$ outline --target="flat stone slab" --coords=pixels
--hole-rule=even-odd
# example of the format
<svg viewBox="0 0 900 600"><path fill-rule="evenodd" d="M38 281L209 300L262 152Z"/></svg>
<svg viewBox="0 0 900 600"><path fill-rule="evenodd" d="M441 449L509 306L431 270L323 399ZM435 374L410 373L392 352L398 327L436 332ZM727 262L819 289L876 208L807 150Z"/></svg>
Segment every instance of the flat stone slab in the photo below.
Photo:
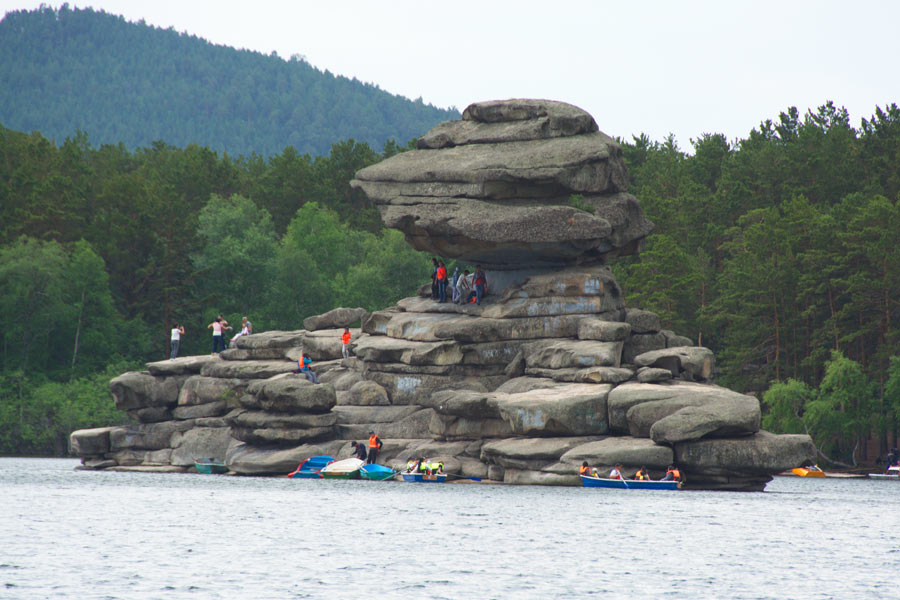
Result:
<svg viewBox="0 0 900 600"><path fill-rule="evenodd" d="M711 380L714 369L715 361L713 352L705 347L693 346L679 346L650 351L637 355L634 359L635 364L640 366L668 368L674 371L673 364L678 364L678 371L673 373L673 377L677 377L686 370L694 380Z"/></svg>
<svg viewBox="0 0 900 600"><path fill-rule="evenodd" d="M567 452L561 456L560 460L575 467L580 466L585 460L593 467L611 468L619 463L632 467L639 467L643 466L659 468L664 468L673 463L674 459L674 453L671 447L659 445L648 439L636 438L625 436L610 436L601 440L593 441L573 447Z"/></svg>
<svg viewBox="0 0 900 600"><path fill-rule="evenodd" d="M305 330L312 331L323 329L331 329L349 327L365 318L369 313L363 308L352 308L340 307L319 315L306 318L303 323Z"/></svg>
<svg viewBox="0 0 900 600"><path fill-rule="evenodd" d="M156 376L185 375L200 373L204 365L211 361L217 360L216 356L200 355L185 356L172 359L154 362L150 362L146 364L147 369L150 374Z"/></svg>
<svg viewBox="0 0 900 600"><path fill-rule="evenodd" d="M608 404L610 427L615 430L628 431L629 427L627 416L629 409L641 403L683 396L693 393L704 395L708 397L724 397L743 396L720 386L690 382L674 381L663 384L639 383L630 381L616 386L609 394Z"/></svg>
<svg viewBox="0 0 900 600"><path fill-rule="evenodd" d="M297 366L297 362L282 361L233 361L217 360L206 364L201 371L202 376L228 379L232 378L243 379L266 379L273 376L292 372Z"/></svg>
<svg viewBox="0 0 900 600"><path fill-rule="evenodd" d="M772 474L794 468L810 462L815 462L816 456L815 448L809 436L800 434L784 435L776 435L763 430L754 435L735 439L707 439L675 444L675 458L679 466L692 471L719 472L740 472L750 474Z"/></svg>
<svg viewBox="0 0 900 600"><path fill-rule="evenodd" d="M592 367L618 367L620 363L623 342L607 342L572 340L555 340L547 342L536 342L523 346L526 368L562 369L571 368L582 369Z"/></svg>
<svg viewBox="0 0 900 600"><path fill-rule="evenodd" d="M257 333L247 336L241 336L235 343L236 347L242 349L273 348L283 348L296 347L301 345L301 337L304 330L288 331L280 331L276 330L261 333Z"/></svg>
<svg viewBox="0 0 900 600"><path fill-rule="evenodd" d="M542 435L547 436L570 435L594 435L606 433L608 429L607 414L607 396L612 386L605 384L562 384L557 387L533 390L516 394L496 394L498 408L501 418L509 423L514 433L521 435Z"/></svg>

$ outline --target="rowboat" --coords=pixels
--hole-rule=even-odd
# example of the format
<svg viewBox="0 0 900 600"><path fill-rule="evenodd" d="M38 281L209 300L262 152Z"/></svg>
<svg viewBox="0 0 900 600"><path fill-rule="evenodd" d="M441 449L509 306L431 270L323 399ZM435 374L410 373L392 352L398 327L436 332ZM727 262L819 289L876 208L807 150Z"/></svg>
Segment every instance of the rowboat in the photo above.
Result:
<svg viewBox="0 0 900 600"><path fill-rule="evenodd" d="M598 487L603 488L626 489L676 490L681 488L681 483L675 480L663 481L639 480L632 480L610 479L581 475L582 482L584 487Z"/></svg>
<svg viewBox="0 0 900 600"><path fill-rule="evenodd" d="M402 476L404 481L408 482L431 483L444 483L447 478L447 474L441 473L433 473L429 474L426 472L419 472L417 473L403 473Z"/></svg>
<svg viewBox="0 0 900 600"><path fill-rule="evenodd" d="M874 479L891 479L895 480L900 479L900 468L896 465L891 465L885 473L872 473L868 474L868 477Z"/></svg>
<svg viewBox="0 0 900 600"><path fill-rule="evenodd" d="M198 472L204 474L221 474L227 472L229 469L223 462L218 459L212 458L194 458L195 467Z"/></svg>
<svg viewBox="0 0 900 600"><path fill-rule="evenodd" d="M326 455L320 455L308 458L298 466L297 470L289 474L288 477L295 478L321 478L320 471L330 463L334 462L334 457Z"/></svg>
<svg viewBox="0 0 900 600"><path fill-rule="evenodd" d="M367 464L360 468L360 474L362 478L374 481L382 481L392 479L397 473L394 469L376 464Z"/></svg>
<svg viewBox="0 0 900 600"><path fill-rule="evenodd" d="M826 477L825 472L820 469L816 466L810 466L808 467L801 467L792 469L792 474L802 477L808 477L819 478Z"/></svg>
<svg viewBox="0 0 900 600"><path fill-rule="evenodd" d="M323 478L332 479L360 479L360 468L365 464L362 460L355 458L349 458L339 461L333 462L325 466L320 472Z"/></svg>

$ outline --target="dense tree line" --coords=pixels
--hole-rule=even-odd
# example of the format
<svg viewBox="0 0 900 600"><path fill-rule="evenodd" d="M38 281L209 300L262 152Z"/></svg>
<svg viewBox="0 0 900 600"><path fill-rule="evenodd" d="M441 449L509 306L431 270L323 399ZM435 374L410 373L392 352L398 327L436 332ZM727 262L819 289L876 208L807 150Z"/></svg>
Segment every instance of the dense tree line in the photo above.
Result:
<svg viewBox="0 0 900 600"><path fill-rule="evenodd" d="M24 134L0 127L0 308L5 319L0 338L0 453L60 453L69 430L121 419L111 409L106 387L111 373L167 356L169 330L178 322L186 327L181 354L209 353L210 334L205 328L220 312L233 323L249 315L257 330L302 328L302 319L343 304L378 309L412 293L429 271L429 258L410 249L399 232L381 229L376 209L350 192L349 179L359 169L407 148L390 142L380 154L352 140L334 144L329 156L313 158L290 148L266 160L257 155L235 159L195 145L179 148L159 143L132 151L121 144L92 147L81 133L56 146L38 133ZM95 401L83 402L91 389Z"/></svg>
<svg viewBox="0 0 900 600"><path fill-rule="evenodd" d="M122 143L131 150L159 140L181 147L196 143L236 155L273 155L290 145L302 153L327 155L334 140L353 138L378 149L389 139L405 141L426 131L438 123L460 117L456 109L446 110L385 92L376 86L316 69L298 56L290 59L212 44L194 36L126 21L123 17L64 5L58 9L47 8L7 13L0 25L0 123L20 131L38 131L60 141L80 130L88 131L95 143Z"/></svg>
<svg viewBox="0 0 900 600"><path fill-rule="evenodd" d="M789 418L769 418L769 427L800 432L805 424L819 443L850 462L860 441L870 434L884 435L897 429L900 397L890 392L891 357L900 353L900 109L894 103L853 128L846 111L830 102L802 116L794 107L760 125L745 139L730 142L719 134L705 134L692 141L692 153L680 150L672 137L659 143L640 136L625 145L633 192L656 227L639 258L615 265L631 304L658 312L670 326L716 351L724 384L760 395L774 383L797 382ZM855 392L838 398L828 380L857 368L859 378L846 380ZM765 399L775 415L784 410L784 387Z"/></svg>

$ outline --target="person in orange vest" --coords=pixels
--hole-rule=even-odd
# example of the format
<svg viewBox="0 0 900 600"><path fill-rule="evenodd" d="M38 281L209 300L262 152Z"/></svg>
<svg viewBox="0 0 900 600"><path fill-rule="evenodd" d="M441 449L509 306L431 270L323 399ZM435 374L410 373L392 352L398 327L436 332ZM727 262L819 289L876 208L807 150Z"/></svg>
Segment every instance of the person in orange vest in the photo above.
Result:
<svg viewBox="0 0 900 600"><path fill-rule="evenodd" d="M579 470L579 474L583 476L590 476L597 477L598 475L596 469L592 469L589 465L587 461L584 461L582 465Z"/></svg>
<svg viewBox="0 0 900 600"><path fill-rule="evenodd" d="M376 464L376 460L378 452L383 446L382 440L372 431L370 431L368 441L368 453L367 464Z"/></svg>
<svg viewBox="0 0 900 600"><path fill-rule="evenodd" d="M346 359L350 357L349 352L349 346L351 339L351 334L349 328L345 327L345 329L342 335L342 356Z"/></svg>
<svg viewBox="0 0 900 600"><path fill-rule="evenodd" d="M298 360L298 368L291 371L296 374L304 374L311 383L318 384L319 382L316 374L311 368L311 358L303 352Z"/></svg>
<svg viewBox="0 0 900 600"><path fill-rule="evenodd" d="M646 467L642 466L635 474L634 479L639 481L650 480L649 472L648 474Z"/></svg>
<svg viewBox="0 0 900 600"><path fill-rule="evenodd" d="M438 289L438 303L447 303L447 298L446 291L448 280L447 270L444 261L438 261L438 268L436 273L436 277Z"/></svg>
<svg viewBox="0 0 900 600"><path fill-rule="evenodd" d="M668 465L666 474L661 481L681 481L681 475L679 469L678 469L672 465Z"/></svg>

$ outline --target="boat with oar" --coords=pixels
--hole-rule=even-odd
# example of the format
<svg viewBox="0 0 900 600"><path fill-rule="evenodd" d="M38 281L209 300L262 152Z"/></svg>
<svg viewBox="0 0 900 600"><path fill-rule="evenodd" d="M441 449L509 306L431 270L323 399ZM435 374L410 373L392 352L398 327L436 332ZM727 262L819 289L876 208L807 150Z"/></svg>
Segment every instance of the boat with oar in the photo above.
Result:
<svg viewBox="0 0 900 600"><path fill-rule="evenodd" d="M900 479L900 466L896 465L891 465L885 473L869 473L867 477L874 479L881 479L896 480Z"/></svg>
<svg viewBox="0 0 900 600"><path fill-rule="evenodd" d="M585 475L581 475L581 479L584 487L591 487L621 489L660 490L677 490L681 488L681 482L673 480L664 481L609 479Z"/></svg>
<svg viewBox="0 0 900 600"><path fill-rule="evenodd" d="M406 482L427 483L442 483L446 482L448 475L443 473L419 471L419 472L402 473L403 480Z"/></svg>
<svg viewBox="0 0 900 600"><path fill-rule="evenodd" d="M360 479L360 469L366 463L358 458L349 458L333 462L325 466L320 472L322 477L328 479Z"/></svg>
<svg viewBox="0 0 900 600"><path fill-rule="evenodd" d="M327 455L317 455L309 458L299 465L297 469L287 476L291 478L316 479L321 478L320 471L326 466L334 461L334 457Z"/></svg>
<svg viewBox="0 0 900 600"><path fill-rule="evenodd" d="M199 473L206 474L219 474L226 473L229 469L221 460L214 458L194 458L195 467Z"/></svg>
<svg viewBox="0 0 900 600"><path fill-rule="evenodd" d="M792 469L791 472L795 475L802 477L821 478L826 477L825 472L821 470L818 466L814 465L810 465L805 467L800 467Z"/></svg>
<svg viewBox="0 0 900 600"><path fill-rule="evenodd" d="M375 481L384 481L393 479L397 472L392 468L376 464L368 464L360 467L360 476L364 479Z"/></svg>

